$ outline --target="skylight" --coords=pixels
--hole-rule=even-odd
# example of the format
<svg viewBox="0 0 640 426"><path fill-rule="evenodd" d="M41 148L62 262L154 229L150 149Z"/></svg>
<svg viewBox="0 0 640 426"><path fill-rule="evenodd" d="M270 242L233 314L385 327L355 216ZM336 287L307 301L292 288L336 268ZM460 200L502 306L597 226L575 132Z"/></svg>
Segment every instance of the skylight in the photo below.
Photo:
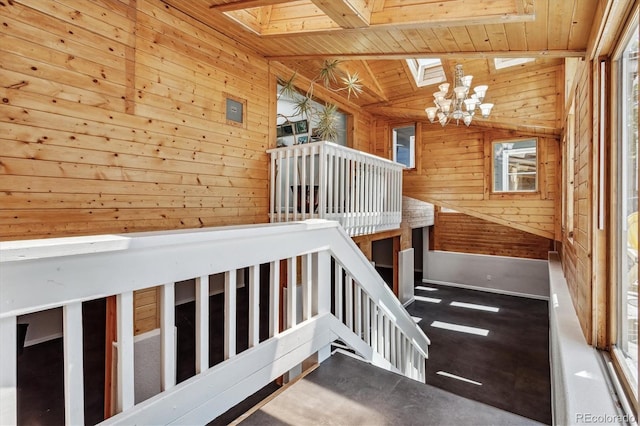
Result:
<svg viewBox="0 0 640 426"><path fill-rule="evenodd" d="M441 60L436 58L424 59L425 58L412 59L407 59L407 63L411 71L417 86L421 87L431 85L438 84L447 80L443 69Z"/></svg>
<svg viewBox="0 0 640 426"><path fill-rule="evenodd" d="M495 69L501 69L511 67L531 62L536 60L533 58L494 58Z"/></svg>

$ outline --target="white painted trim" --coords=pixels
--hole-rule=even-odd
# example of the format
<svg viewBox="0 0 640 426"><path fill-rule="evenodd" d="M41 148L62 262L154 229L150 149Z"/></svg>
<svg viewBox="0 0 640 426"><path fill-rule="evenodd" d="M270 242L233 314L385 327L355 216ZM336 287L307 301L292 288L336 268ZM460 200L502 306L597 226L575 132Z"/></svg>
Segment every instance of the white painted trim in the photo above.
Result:
<svg viewBox="0 0 640 426"><path fill-rule="evenodd" d="M204 424L210 421L241 401L290 369L292 365L300 363L309 356L339 337L333 330L332 324L336 320L329 314L325 314L285 331L253 348L249 348L236 356L211 368L206 372L191 378L175 386L171 392L157 395L124 412L105 420L102 425L121 424ZM242 378L238 378L238 372L243 372Z"/></svg>
<svg viewBox="0 0 640 426"><path fill-rule="evenodd" d="M63 323L64 337L63 342L64 364L65 425L69 425L84 424L84 397L83 364L83 339L82 316L82 302L78 302L63 306Z"/></svg>
<svg viewBox="0 0 640 426"><path fill-rule="evenodd" d="M522 293L509 291L476 286L456 283L441 281L426 279L422 279L422 283L427 283L436 284L444 286L455 287L486 292L491 293L498 294L521 297L526 298L540 300L544 300L548 301L549 297L530 294L526 293Z"/></svg>
<svg viewBox="0 0 640 426"><path fill-rule="evenodd" d="M237 305L236 303L237 297L236 289L237 291L236 283L237 275L235 270L225 272L224 312L224 360L228 359L236 355L237 309Z"/></svg>
<svg viewBox="0 0 640 426"><path fill-rule="evenodd" d="M161 382L162 390L165 391L175 386L176 378L176 355L175 314L175 283L169 283L161 287L160 296L160 310L161 346Z"/></svg>
<svg viewBox="0 0 640 426"><path fill-rule="evenodd" d="M135 402L135 384L134 347L133 296L133 292L129 291L117 295L117 351L117 385L116 404L118 412L127 410L134 406Z"/></svg>
<svg viewBox="0 0 640 426"><path fill-rule="evenodd" d="M550 294L550 350L552 401L552 416L554 425L589 423L584 416L601 416L612 419L622 419L622 413L617 407L617 399L610 389L606 370L596 349L587 343L581 328L562 269L559 257L556 252L549 253ZM621 421L610 420L603 423L622 424Z"/></svg>
<svg viewBox="0 0 640 426"><path fill-rule="evenodd" d="M197 374L206 371L209 367L209 290L209 277L206 275L195 278L195 326L196 364L195 368Z"/></svg>
<svg viewBox="0 0 640 426"><path fill-rule="evenodd" d="M0 424L5 425L13 425L17 424L17 353L16 348L17 336L16 317L0 318L0 341L3 343L0 346L0 358L2 361L2 366L0 369Z"/></svg>

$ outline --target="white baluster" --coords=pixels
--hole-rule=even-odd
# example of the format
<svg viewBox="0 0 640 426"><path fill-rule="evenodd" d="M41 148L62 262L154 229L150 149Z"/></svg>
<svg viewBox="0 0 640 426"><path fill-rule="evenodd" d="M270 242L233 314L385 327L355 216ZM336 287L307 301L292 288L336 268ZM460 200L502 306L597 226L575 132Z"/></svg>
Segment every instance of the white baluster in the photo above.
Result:
<svg viewBox="0 0 640 426"><path fill-rule="evenodd" d="M378 352L379 343L378 320L378 308L376 304L371 300L370 310L370 314L371 336L370 344L374 352Z"/></svg>
<svg viewBox="0 0 640 426"><path fill-rule="evenodd" d="M364 334L364 340L368 345L372 345L371 332L371 301L367 294L363 292L363 304L364 310L362 315L364 322L363 328Z"/></svg>
<svg viewBox="0 0 640 426"><path fill-rule="evenodd" d="M82 302L76 302L63 306L63 333L64 355L64 378L65 424L69 425L80 424L84 424L84 392L83 369L83 343L82 320Z"/></svg>
<svg viewBox="0 0 640 426"><path fill-rule="evenodd" d="M293 167L292 176L293 184L293 220L296 221L298 220L298 211L302 211L303 206L305 198L304 187L299 181L300 170L299 165L299 149L293 149L293 157L292 161Z"/></svg>
<svg viewBox="0 0 640 426"><path fill-rule="evenodd" d="M167 390L175 386L176 376L175 341L175 284L171 283L161 286L160 295L161 339L162 372L161 377L163 390Z"/></svg>
<svg viewBox="0 0 640 426"><path fill-rule="evenodd" d="M378 353L384 357L385 349L385 340L384 317L384 313L379 309L377 309L377 334L378 338L377 349Z"/></svg>
<svg viewBox="0 0 640 426"><path fill-rule="evenodd" d="M286 316L286 324L285 328L288 329L294 327L297 323L296 313L297 301L297 278L296 257L287 259L287 293Z"/></svg>
<svg viewBox="0 0 640 426"><path fill-rule="evenodd" d="M318 180L315 184L319 187L318 194L318 214L320 219L325 219L327 216L327 156L326 151L327 147L326 144L321 144L318 150ZM311 167L313 179L315 179L315 160ZM311 202L315 202L313 197ZM314 187L312 183L312 192Z"/></svg>
<svg viewBox="0 0 640 426"><path fill-rule="evenodd" d="M312 254L306 254L302 256L301 262L302 294L302 320L305 321L312 317Z"/></svg>
<svg viewBox="0 0 640 426"><path fill-rule="evenodd" d="M275 198L276 198L275 202L277 210L277 222L282 222L282 212L283 206L282 201L282 183L283 161L283 155L282 151L277 151L277 167L275 179L275 189L276 193Z"/></svg>
<svg viewBox="0 0 640 426"><path fill-rule="evenodd" d="M362 291L360 285L356 284L354 291L355 291L354 298L354 319L355 325L354 332L362 339Z"/></svg>
<svg viewBox="0 0 640 426"><path fill-rule="evenodd" d="M316 315L330 312L331 308L331 289L329 284L331 277L331 258L329 252L325 250L313 254L313 268L312 272L313 282L313 315Z"/></svg>
<svg viewBox="0 0 640 426"><path fill-rule="evenodd" d="M253 347L259 345L259 334L260 326L259 328L260 314L260 270L259 265L253 265L249 267L249 319L248 317L249 327L248 346Z"/></svg>
<svg viewBox="0 0 640 426"><path fill-rule="evenodd" d="M231 271L226 271L224 275L225 290L224 303L224 312L225 316L224 323L224 360L228 359L236 355L236 330L237 326L236 317L237 317L236 313L237 307L236 303L237 281L237 273L236 269Z"/></svg>
<svg viewBox="0 0 640 426"><path fill-rule="evenodd" d="M280 291L280 265L279 261L272 261L270 264L269 301L269 337L275 337L279 332L279 325L280 297L279 299Z"/></svg>
<svg viewBox="0 0 640 426"><path fill-rule="evenodd" d="M334 195L336 187L336 178L337 178L335 170L335 149L331 148L326 148L325 152L327 156L327 183L326 188L327 210L326 208L327 214L325 218L329 219L333 219L333 214L337 212L335 212L335 204Z"/></svg>
<svg viewBox="0 0 640 426"><path fill-rule="evenodd" d="M129 291L117 295L117 336L118 340L117 363L117 411L122 412L134 406L135 396L134 391L135 387L134 374L134 344L133 333L134 327L133 316L133 292Z"/></svg>
<svg viewBox="0 0 640 426"><path fill-rule="evenodd" d="M209 277L206 275L195 278L195 310L196 354L196 375L205 371L209 368Z"/></svg>
<svg viewBox="0 0 640 426"><path fill-rule="evenodd" d="M394 366L396 366L396 328L394 324L390 324L389 336L390 344L390 352L388 360Z"/></svg>
<svg viewBox="0 0 640 426"><path fill-rule="evenodd" d="M311 152L309 188L310 195L309 198L309 209L312 216L315 212L316 199L315 186L318 185L319 187L319 191L322 191L322 180L320 179L316 180L315 173L316 175L315 165L316 155L318 156L318 160L321 165L323 160L321 153L322 145L319 150L318 147L314 146ZM319 205L318 213L320 214L320 218L324 218L324 213L320 210L321 206ZM321 178L322 174L318 177Z"/></svg>
<svg viewBox="0 0 640 426"><path fill-rule="evenodd" d="M290 184L291 164L291 151L287 149L285 158L286 160L286 167L284 179L285 187L284 186L285 204L285 209L286 214L285 221L288 222L291 220L290 213L290 198L291 188ZM295 193L293 197L294 199L294 212L295 210Z"/></svg>
<svg viewBox="0 0 640 426"><path fill-rule="evenodd" d="M270 221L271 223L275 222L275 212L276 214L275 205L275 189L277 184L276 173L276 156L271 152L270 159L270 208L269 213L270 211Z"/></svg>
<svg viewBox="0 0 640 426"><path fill-rule="evenodd" d="M301 183L300 181L302 195L301 202L300 210L302 214L302 220L307 219L312 210L312 207L307 208L307 201L308 199L306 194L308 189L307 168L307 162L309 158L306 147L303 147L301 151L301 163L300 167Z"/></svg>
<svg viewBox="0 0 640 426"><path fill-rule="evenodd" d="M335 266L335 295L334 293L335 301L335 315L342 323L343 319L343 270L341 266L336 261Z"/></svg>
<svg viewBox="0 0 640 426"><path fill-rule="evenodd" d="M352 275L347 274L345 282L345 324L349 329L353 331L353 308L354 304L353 293L353 288L354 284Z"/></svg>

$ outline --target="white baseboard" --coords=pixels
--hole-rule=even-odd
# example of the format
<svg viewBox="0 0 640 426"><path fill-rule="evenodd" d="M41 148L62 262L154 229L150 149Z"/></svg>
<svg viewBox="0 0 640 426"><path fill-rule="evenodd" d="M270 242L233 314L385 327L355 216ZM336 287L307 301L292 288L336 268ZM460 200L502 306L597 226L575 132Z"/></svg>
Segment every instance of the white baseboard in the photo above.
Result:
<svg viewBox="0 0 640 426"><path fill-rule="evenodd" d="M549 297L537 295L516 292L505 290L463 284L441 281L425 279L421 279L423 283L428 283L452 287L455 287L473 290L486 292L490 293L514 296L532 299L549 301Z"/></svg>

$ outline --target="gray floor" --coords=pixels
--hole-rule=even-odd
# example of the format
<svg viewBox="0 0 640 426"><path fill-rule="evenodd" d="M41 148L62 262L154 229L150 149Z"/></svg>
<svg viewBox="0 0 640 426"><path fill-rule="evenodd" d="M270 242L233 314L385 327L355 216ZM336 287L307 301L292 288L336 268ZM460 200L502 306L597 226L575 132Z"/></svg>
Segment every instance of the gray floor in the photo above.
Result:
<svg viewBox="0 0 640 426"><path fill-rule="evenodd" d="M420 319L418 324L430 338L429 358L426 364L427 383L456 394L551 425L551 398L548 341L549 329L547 301L524 298L438 285L418 283L415 294L428 299L418 299L407 308L409 312ZM434 321L478 328L487 332L486 336L471 334L434 327ZM455 301L494 309L488 311L455 306ZM482 384L479 385L447 377L442 372L451 374Z"/></svg>
<svg viewBox="0 0 640 426"><path fill-rule="evenodd" d="M404 377L369 365L345 355L337 353L303 379L295 383L243 421L242 425L450 425L538 425L535 421L482 403L458 396L444 390L408 379Z"/></svg>

